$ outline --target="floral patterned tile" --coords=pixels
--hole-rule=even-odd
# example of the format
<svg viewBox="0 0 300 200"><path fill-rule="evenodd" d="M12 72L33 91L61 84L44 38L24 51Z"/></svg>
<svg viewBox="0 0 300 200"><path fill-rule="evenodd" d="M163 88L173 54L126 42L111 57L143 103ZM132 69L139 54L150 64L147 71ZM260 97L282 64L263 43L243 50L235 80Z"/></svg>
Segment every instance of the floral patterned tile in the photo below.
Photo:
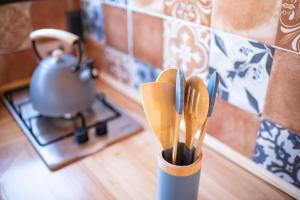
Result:
<svg viewBox="0 0 300 200"><path fill-rule="evenodd" d="M182 67L184 71L186 76L193 74L198 74L202 77L206 77L208 73L209 50L210 40L210 32L208 29L196 26L193 26L184 22L175 20L165 20L164 23L164 68L173 67Z"/></svg>
<svg viewBox="0 0 300 200"><path fill-rule="evenodd" d="M300 1L294 0L283 0L281 7L280 17L278 23L278 28L277 33L276 42L275 44L281 47L289 49L300 53Z"/></svg>
<svg viewBox="0 0 300 200"><path fill-rule="evenodd" d="M214 0L211 26L219 30L231 33L252 39L262 42L270 44L274 44L276 36L278 20L280 11L281 0L241 0L239 1L235 0Z"/></svg>
<svg viewBox="0 0 300 200"><path fill-rule="evenodd" d="M164 14L189 21L208 26L210 26L211 22L212 5L212 1L210 0L199 0L195 1L177 0L165 0L164 3Z"/></svg>
<svg viewBox="0 0 300 200"><path fill-rule="evenodd" d="M120 81L126 85L132 85L132 81L133 77L131 75L131 69L132 63L131 58L126 54L115 49L107 46L105 49L106 65L106 71L116 79Z"/></svg>
<svg viewBox="0 0 300 200"><path fill-rule="evenodd" d="M129 5L133 7L140 8L152 11L159 13L163 13L163 8L164 8L163 4L163 0L129 0Z"/></svg>
<svg viewBox="0 0 300 200"><path fill-rule="evenodd" d="M210 69L210 73L216 69L220 75L219 96L223 99L239 107L256 114L261 115L263 109L268 83L272 65L274 52L274 47L240 38L226 33L213 31L210 52L210 59L209 63Z"/></svg>
<svg viewBox="0 0 300 200"><path fill-rule="evenodd" d="M82 18L84 26L84 30L89 34L97 38L102 41L104 41L105 37L104 38L104 33L103 28L104 30L103 22L102 1L100 0L83 0L81 1L82 7Z"/></svg>
<svg viewBox="0 0 300 200"><path fill-rule="evenodd" d="M276 175L299 188L300 188L300 136L280 126L269 121L263 119L260 123L260 129L257 136L255 151L253 155L253 160L258 164L262 166Z"/></svg>
<svg viewBox="0 0 300 200"><path fill-rule="evenodd" d="M128 55L111 47L107 46L105 49L106 65L106 71L117 80L128 86L132 87L138 91L139 91L139 87L142 83L155 81L157 77L161 71L161 69L155 68L153 66L143 63L143 62Z"/></svg>
<svg viewBox="0 0 300 200"><path fill-rule="evenodd" d="M135 60L134 66L132 72L133 76L133 87L137 90L139 91L139 88L142 83L149 82L154 82L161 71L161 69L155 68L150 65L144 63L138 60Z"/></svg>
<svg viewBox="0 0 300 200"><path fill-rule="evenodd" d="M125 0L104 0L105 3L112 3L118 5L127 5L127 2L129 1Z"/></svg>

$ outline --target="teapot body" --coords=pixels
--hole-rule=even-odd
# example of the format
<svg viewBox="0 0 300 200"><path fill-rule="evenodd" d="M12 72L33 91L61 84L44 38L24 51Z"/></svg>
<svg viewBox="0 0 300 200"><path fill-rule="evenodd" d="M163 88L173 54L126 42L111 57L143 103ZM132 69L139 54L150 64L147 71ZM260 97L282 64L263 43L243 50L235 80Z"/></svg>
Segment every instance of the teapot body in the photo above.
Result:
<svg viewBox="0 0 300 200"><path fill-rule="evenodd" d="M65 54L58 59L53 56L47 57L42 60L34 72L30 85L30 94L32 101L33 108L43 115L53 117L69 115L73 115L91 106L95 99L96 92L92 78L81 79L81 75L85 68L81 69L73 70L78 61L76 58L71 55Z"/></svg>

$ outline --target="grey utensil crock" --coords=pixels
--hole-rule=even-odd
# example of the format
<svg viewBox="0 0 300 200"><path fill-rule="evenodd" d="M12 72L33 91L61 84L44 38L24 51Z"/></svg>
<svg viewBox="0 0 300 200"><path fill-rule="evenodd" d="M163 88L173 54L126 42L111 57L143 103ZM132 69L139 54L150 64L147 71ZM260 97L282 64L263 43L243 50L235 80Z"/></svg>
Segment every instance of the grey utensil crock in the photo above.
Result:
<svg viewBox="0 0 300 200"><path fill-rule="evenodd" d="M191 164L185 166L183 162L179 163L183 165L175 165L171 164L172 147L169 149L165 150L159 155L158 160L159 165L158 170L158 200L196 200L198 195L199 180L200 178L201 165L202 155L194 162ZM177 155L182 158L182 156L186 157L189 155L184 153L184 155L180 154L180 153L184 147L184 143L179 143L178 153Z"/></svg>

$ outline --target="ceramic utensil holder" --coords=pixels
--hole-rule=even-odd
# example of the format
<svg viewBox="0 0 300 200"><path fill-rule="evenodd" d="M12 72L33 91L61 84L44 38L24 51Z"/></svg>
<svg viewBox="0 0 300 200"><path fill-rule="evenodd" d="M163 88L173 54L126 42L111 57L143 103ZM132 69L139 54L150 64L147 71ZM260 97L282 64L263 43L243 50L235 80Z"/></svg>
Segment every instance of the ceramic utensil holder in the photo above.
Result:
<svg viewBox="0 0 300 200"><path fill-rule="evenodd" d="M177 161L176 165L171 164L172 148L165 150L159 155L158 160L159 165L158 170L158 200L195 200L197 199L199 183L201 166L202 155L194 162L186 166L183 160L188 160L189 154L186 150L186 146L180 142L178 146Z"/></svg>

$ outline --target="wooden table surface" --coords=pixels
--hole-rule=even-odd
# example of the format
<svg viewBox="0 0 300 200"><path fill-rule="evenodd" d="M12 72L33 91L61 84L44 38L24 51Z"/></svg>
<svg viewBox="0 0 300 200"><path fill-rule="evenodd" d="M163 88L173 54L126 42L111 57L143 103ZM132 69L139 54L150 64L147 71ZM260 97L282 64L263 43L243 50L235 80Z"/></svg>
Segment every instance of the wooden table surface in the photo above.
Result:
<svg viewBox="0 0 300 200"><path fill-rule="evenodd" d="M150 129L147 123L141 106L117 92L107 85L99 81L97 84L98 89L105 92L110 100L118 105L142 123L145 128L144 131L110 146L104 150L94 154L54 172L49 171L4 106L2 102L0 104L0 182L1 198L14 200L21 199L36 199L40 200L53 199L61 199L65 200L70 199L120 199L124 200L129 199L156 199L157 173L157 155L160 150L160 146ZM204 153L199 190L199 199L252 199L292 199L291 197L241 168L207 147L204 147Z"/></svg>

